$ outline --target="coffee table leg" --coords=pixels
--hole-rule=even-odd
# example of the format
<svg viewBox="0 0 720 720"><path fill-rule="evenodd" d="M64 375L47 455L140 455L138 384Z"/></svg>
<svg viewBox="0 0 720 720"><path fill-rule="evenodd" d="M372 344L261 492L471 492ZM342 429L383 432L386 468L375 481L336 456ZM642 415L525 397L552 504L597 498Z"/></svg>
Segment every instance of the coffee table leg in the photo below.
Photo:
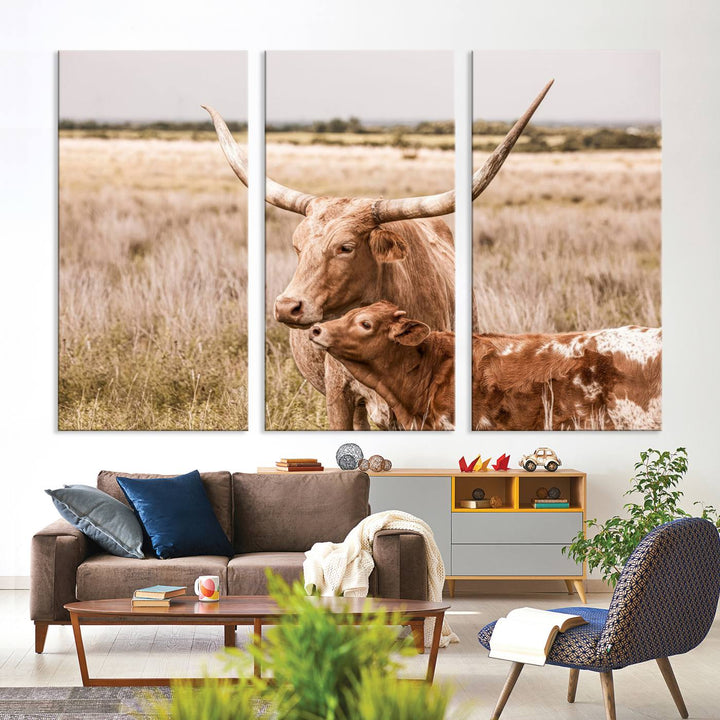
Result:
<svg viewBox="0 0 720 720"><path fill-rule="evenodd" d="M89 677L86 656L81 631L79 620L78 616L74 613L70 613L77 654L83 686L87 687L91 685Z"/></svg>
<svg viewBox="0 0 720 720"><path fill-rule="evenodd" d="M434 678L435 670L444 619L444 611L435 617L435 622L430 652L426 677L426 682L432 685Z"/></svg>
<svg viewBox="0 0 720 720"><path fill-rule="evenodd" d="M236 625L224 625L224 643L225 647L230 648L236 646Z"/></svg>
<svg viewBox="0 0 720 720"><path fill-rule="evenodd" d="M254 620L254 636L253 643L259 651L262 641L262 619L257 617ZM254 659L254 673L255 677L261 677L261 662L259 656L255 654Z"/></svg>
<svg viewBox="0 0 720 720"><path fill-rule="evenodd" d="M416 620L410 622L410 625L414 640L416 652L419 654L424 654L424 646L425 642L424 637L424 620Z"/></svg>

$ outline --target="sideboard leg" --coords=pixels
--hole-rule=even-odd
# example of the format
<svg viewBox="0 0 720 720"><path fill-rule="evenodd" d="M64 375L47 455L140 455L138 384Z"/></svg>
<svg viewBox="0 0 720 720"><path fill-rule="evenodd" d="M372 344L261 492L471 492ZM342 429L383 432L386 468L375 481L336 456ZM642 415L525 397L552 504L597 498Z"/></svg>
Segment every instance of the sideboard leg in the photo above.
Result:
<svg viewBox="0 0 720 720"><path fill-rule="evenodd" d="M564 583L565 582L567 589L569 595L573 595L575 591L574 588L573 584L571 580L565 579Z"/></svg>
<svg viewBox="0 0 720 720"><path fill-rule="evenodd" d="M584 580L572 580L573 584L583 604L587 604L587 601L584 586Z"/></svg>
<svg viewBox="0 0 720 720"><path fill-rule="evenodd" d="M448 579L447 581L448 585L448 589L450 597L453 598L455 597L455 582L457 582L453 579Z"/></svg>

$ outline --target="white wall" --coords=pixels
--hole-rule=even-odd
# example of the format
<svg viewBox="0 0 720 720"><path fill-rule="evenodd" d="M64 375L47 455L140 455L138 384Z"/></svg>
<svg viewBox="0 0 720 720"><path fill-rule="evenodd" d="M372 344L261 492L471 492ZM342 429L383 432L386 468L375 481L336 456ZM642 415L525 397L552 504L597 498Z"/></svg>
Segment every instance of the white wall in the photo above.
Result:
<svg viewBox="0 0 720 720"><path fill-rule="evenodd" d="M335 448L351 434L263 433L261 395L253 394L250 433L57 433L56 428L56 49L248 49L250 53L250 119L259 119L259 52L264 49L413 49L534 48L661 49L662 55L663 121L663 210L664 430L656 433L534 433L352 434L365 450L388 455L397 466L454 466L459 454L518 454L545 443L555 448L568 465L586 470L589 476L589 514L603 518L619 510L636 455L641 448L688 446L692 466L684 488L689 498L720 504L720 419L718 288L720 233L720 58L715 43L720 34L720 7L713 0L659 3L654 0L608 0L598 2L516 0L512 3L447 0L374 0L343 4L336 0L253 2L122 2L109 5L90 1L54 2L27 0L0 8L0 201L2 343L0 347L0 483L0 575L6 585L29 572L29 538L56 515L42 489L70 482L92 483L98 469L181 472L191 468L249 470L285 454L316 455L331 464ZM255 386L261 378L262 248L251 240L251 282L249 308L256 342L249 369ZM251 237L257 237L263 201L252 193ZM458 265L470 259L468 236L459 222ZM468 391L460 393L459 419L469 420ZM470 290L470 270L460 274L459 297ZM455 64L461 76L468 65L462 53ZM252 173L259 179L263 170L256 163ZM461 92L457 107L468 109Z"/></svg>

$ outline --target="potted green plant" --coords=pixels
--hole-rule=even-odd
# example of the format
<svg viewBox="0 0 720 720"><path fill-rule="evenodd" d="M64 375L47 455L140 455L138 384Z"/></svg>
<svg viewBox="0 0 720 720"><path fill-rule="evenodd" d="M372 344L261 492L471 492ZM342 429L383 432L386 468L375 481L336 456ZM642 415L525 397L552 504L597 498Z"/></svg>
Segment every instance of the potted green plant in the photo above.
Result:
<svg viewBox="0 0 720 720"><path fill-rule="evenodd" d="M580 531L571 544L562 550L577 562L586 562L590 571L599 569L603 579L614 587L628 558L645 535L655 528L667 522L692 515L679 506L684 493L677 488L688 468L687 450L681 446L673 452L650 449L640 452L640 460L634 465L635 473L631 481L631 487L624 495L640 496L639 501L625 503L626 516L614 516L601 524L594 518L586 521L586 529L595 531L591 537L587 537L585 531ZM693 505L700 505L700 516L713 521L720 529L720 518L716 508L697 502Z"/></svg>
<svg viewBox="0 0 720 720"><path fill-rule="evenodd" d="M269 593L289 612L278 624L268 630L261 647L251 645L248 651L226 650L227 669L241 677L248 677L250 656L259 656L265 671L272 674L273 682L251 676L247 682L232 683L207 677L198 687L182 681L174 684L171 699L153 697L146 700L146 714L159 720L240 720L254 718L294 720L445 720L451 692L447 686L410 682L398 682L399 665L395 659L397 653L413 653L409 639L399 639L396 625L400 623L400 617L388 617L378 612L363 614L358 627L351 620L310 601L300 583L290 587L279 577L268 572Z"/></svg>

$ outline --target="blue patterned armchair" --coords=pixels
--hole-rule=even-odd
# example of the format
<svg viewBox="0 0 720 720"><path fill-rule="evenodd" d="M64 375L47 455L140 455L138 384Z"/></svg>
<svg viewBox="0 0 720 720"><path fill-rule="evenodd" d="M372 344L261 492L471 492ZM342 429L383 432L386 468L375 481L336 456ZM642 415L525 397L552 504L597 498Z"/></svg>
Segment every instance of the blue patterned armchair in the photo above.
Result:
<svg viewBox="0 0 720 720"><path fill-rule="evenodd" d="M558 609L553 612L582 615L589 623L558 635L548 655L547 664L570 668L567 702L574 702L580 669L600 672L607 720L616 720L612 671L626 666L650 660L656 660L681 716L687 718L688 714L668 658L695 648L706 636L714 619L720 592L720 536L712 522L698 518L685 518L662 525L645 536L628 560L618 581L608 610L580 607ZM523 667L523 663L513 663L492 718L499 717ZM478 633L479 642L489 650L494 621Z"/></svg>

